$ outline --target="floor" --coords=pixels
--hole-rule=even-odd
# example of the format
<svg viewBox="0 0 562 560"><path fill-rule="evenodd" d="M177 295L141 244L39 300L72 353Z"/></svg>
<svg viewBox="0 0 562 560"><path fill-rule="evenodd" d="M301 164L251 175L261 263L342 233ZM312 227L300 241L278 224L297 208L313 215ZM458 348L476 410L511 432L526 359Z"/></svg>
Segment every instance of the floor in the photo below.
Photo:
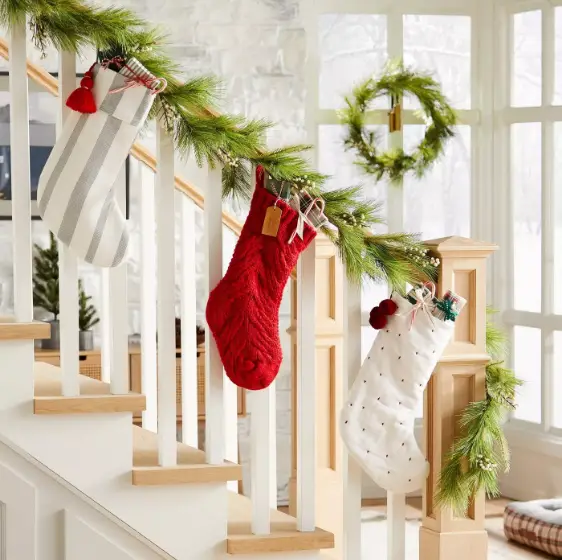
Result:
<svg viewBox="0 0 562 560"><path fill-rule="evenodd" d="M486 520L486 527L489 537L489 549L488 560L533 560L551 558L551 556L523 547L518 546L506 540L503 531L503 510L508 500L495 500L487 503ZM386 506L376 501L364 505L362 512L362 560L373 560L373 550L377 550L376 558L386 558ZM421 499L410 499L408 505L406 515L406 559L418 558L418 535L421 517Z"/></svg>

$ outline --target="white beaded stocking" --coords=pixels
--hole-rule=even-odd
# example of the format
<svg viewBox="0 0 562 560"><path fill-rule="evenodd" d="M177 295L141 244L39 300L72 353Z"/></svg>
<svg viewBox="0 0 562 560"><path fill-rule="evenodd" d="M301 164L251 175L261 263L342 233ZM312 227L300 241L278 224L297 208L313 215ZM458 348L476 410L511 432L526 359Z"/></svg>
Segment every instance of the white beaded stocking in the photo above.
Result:
<svg viewBox="0 0 562 560"><path fill-rule="evenodd" d="M342 437L349 451L373 480L382 488L397 493L407 493L421 488L428 472L427 463L414 438L414 421L419 402L423 399L423 391L454 330L455 322L441 320L422 309L418 310L412 323L412 303L398 295L393 295L392 299L399 306L395 315L388 317L388 325L379 332L367 357L351 389L348 400L342 410L340 420Z"/></svg>

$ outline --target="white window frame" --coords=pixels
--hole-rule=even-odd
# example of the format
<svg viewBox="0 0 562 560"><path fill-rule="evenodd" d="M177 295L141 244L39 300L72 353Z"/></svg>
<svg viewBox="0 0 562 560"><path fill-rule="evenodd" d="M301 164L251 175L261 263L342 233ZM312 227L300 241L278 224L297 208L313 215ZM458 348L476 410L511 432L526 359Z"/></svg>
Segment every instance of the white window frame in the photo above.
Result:
<svg viewBox="0 0 562 560"><path fill-rule="evenodd" d="M512 341L515 326L538 328L541 333L541 420L539 424L515 418L510 419L506 431L511 442L549 454L559 455L562 429L553 427L553 410L555 405L553 383L555 371L553 341L555 331L562 330L562 314L555 314L555 272L554 268L555 248L554 165L554 123L562 120L562 106L553 106L555 71L555 8L562 5L562 0L499 0L495 9L496 38L494 63L496 67L494 133L496 155L494 175L495 197L493 205L497 239L503 254L498 255L498 266L493 278L495 288L492 300L502 312L501 317ZM514 267L513 202L511 182L511 126L517 123L541 123L541 312L517 311L514 302ZM536 107L511 107L513 50L513 15L538 10L542 11L542 86L541 105Z"/></svg>
<svg viewBox="0 0 562 560"><path fill-rule="evenodd" d="M473 237L491 240L493 234L488 215L491 200L492 168L492 126L493 100L491 86L487 92L481 91L481 84L490 84L493 70L490 60L493 31L492 22L493 10L487 0L402 0L323 0L316 8L316 23L320 15L335 14L358 14L387 16L387 51L389 59L401 58L403 54L403 16L408 15L448 15L467 16L471 18L471 109L458 110L461 124L471 126L471 233ZM307 129L311 143L318 146L320 125L340 125L337 109L321 109L318 95L309 95L307 105ZM387 199L387 223L389 231L404 231L404 194L402 188L389 188ZM367 124L388 124L387 109L375 109L366 113ZM412 110L403 110L403 125L425 124ZM389 146L398 147L403 146L403 132L397 132L389 135ZM362 316L362 327L369 327L367 311ZM314 75L319 76L319 69L316 65Z"/></svg>

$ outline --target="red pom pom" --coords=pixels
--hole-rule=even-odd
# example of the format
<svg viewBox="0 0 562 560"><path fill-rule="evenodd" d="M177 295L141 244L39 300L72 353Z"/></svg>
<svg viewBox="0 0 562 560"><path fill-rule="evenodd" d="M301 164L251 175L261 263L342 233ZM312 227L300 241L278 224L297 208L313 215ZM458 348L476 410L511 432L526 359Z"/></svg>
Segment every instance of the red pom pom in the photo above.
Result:
<svg viewBox="0 0 562 560"><path fill-rule="evenodd" d="M79 85L83 88L89 89L91 90L93 88L94 84L93 78L91 76L85 75L82 79Z"/></svg>
<svg viewBox="0 0 562 560"><path fill-rule="evenodd" d="M388 315L388 316L392 315L397 311L398 307L396 303L391 299L384 299L379 305L381 311L384 315Z"/></svg>
<svg viewBox="0 0 562 560"><path fill-rule="evenodd" d="M379 330L386 326L388 321L386 316L382 313L380 307L376 307L371 310L369 322L374 329Z"/></svg>
<svg viewBox="0 0 562 560"><path fill-rule="evenodd" d="M86 114L94 114L97 110L95 100L91 89L87 89L82 86L71 93L67 100L66 105L71 109L78 112Z"/></svg>

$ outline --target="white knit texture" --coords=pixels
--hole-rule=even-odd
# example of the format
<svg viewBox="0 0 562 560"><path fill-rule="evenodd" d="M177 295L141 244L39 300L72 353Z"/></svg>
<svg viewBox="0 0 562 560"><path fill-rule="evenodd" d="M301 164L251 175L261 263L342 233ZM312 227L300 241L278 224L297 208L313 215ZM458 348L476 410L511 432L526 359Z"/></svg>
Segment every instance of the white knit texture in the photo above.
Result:
<svg viewBox="0 0 562 560"><path fill-rule="evenodd" d="M367 357L350 391L349 397L341 412L340 420L342 437L349 451L373 480L382 488L397 493L407 493L421 488L428 472L428 466L424 455L417 445L414 435L415 412L423 396L424 389L454 330L455 322L449 321L445 322L422 310L418 311L412 324L412 303L398 295L393 295L392 299L399 306L396 314L390 317L387 326L379 332Z"/></svg>

